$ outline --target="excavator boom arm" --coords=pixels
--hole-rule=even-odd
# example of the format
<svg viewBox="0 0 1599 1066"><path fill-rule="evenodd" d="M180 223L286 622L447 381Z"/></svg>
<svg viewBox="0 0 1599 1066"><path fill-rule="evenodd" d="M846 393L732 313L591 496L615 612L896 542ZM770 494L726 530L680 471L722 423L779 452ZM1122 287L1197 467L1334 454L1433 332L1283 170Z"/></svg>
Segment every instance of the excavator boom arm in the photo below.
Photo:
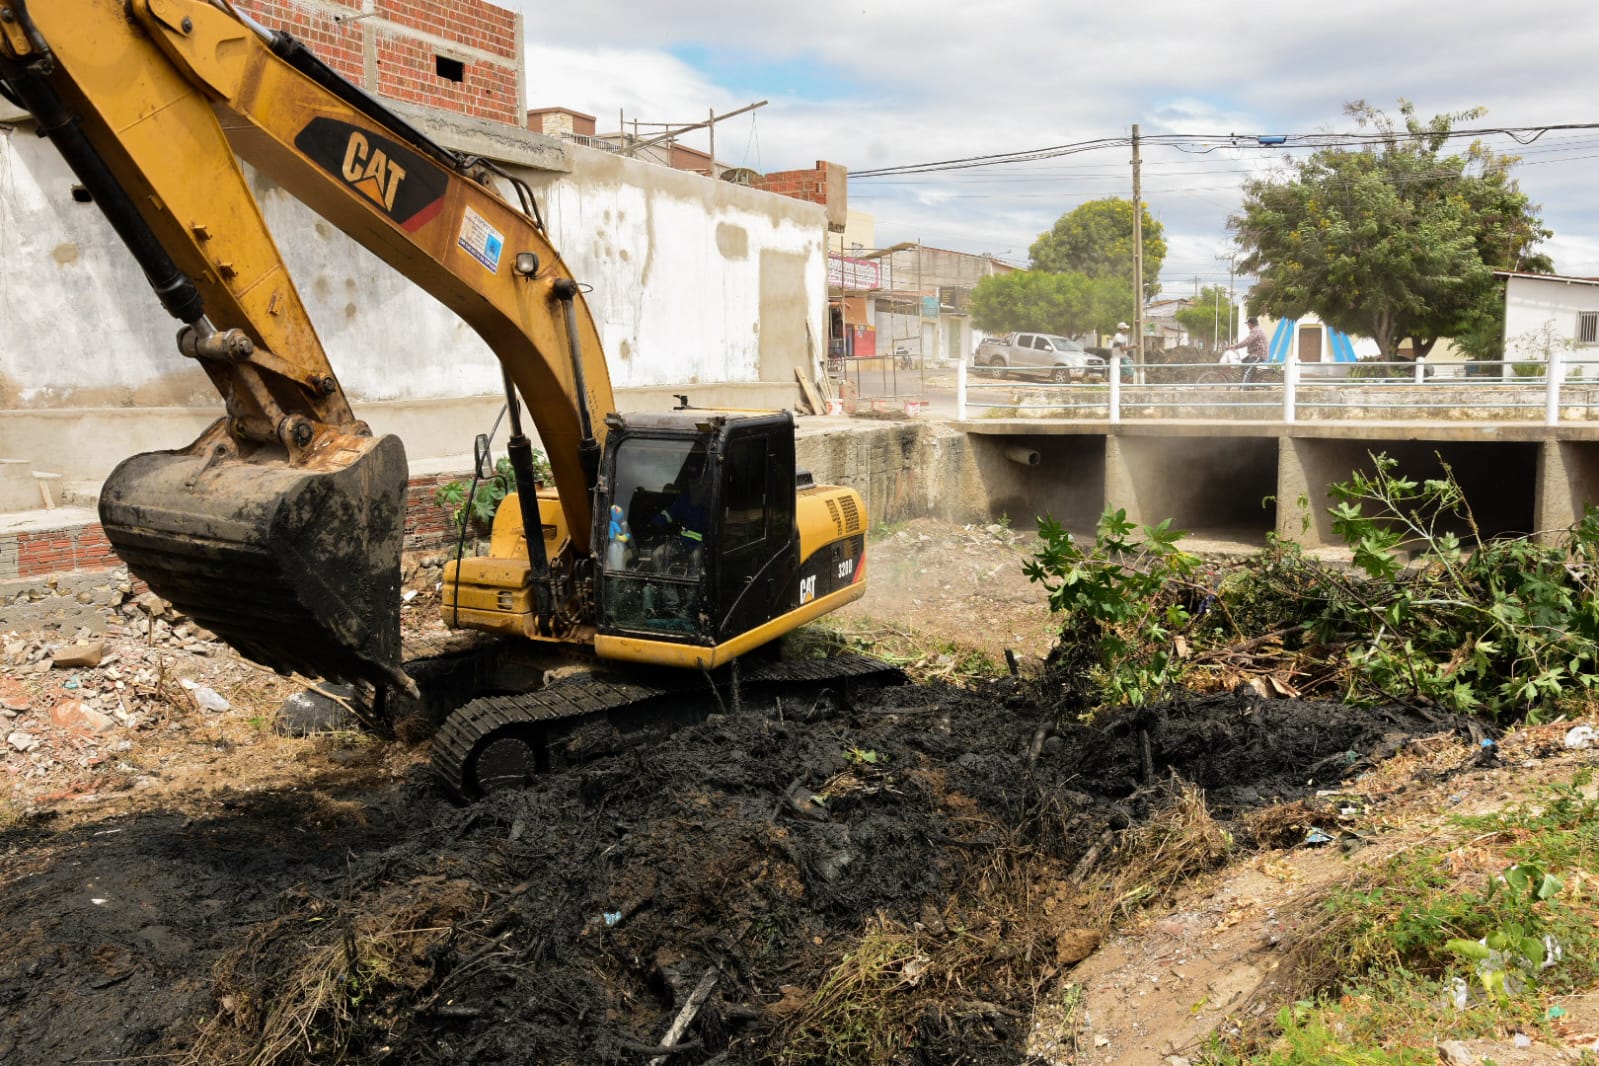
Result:
<svg viewBox="0 0 1599 1066"><path fill-rule="evenodd" d="M107 533L156 570L183 570L186 556L214 555L219 576L240 565L235 547L265 568L264 585L291 583L305 611L269 624L219 618L226 605L202 607L198 617L266 663L324 674L404 682L398 668L397 626L375 616L397 610L398 528L394 479L403 495L403 454L379 446L354 416L253 196L239 159L245 160L460 316L485 340L526 405L548 457L574 550L588 549L595 461L614 401L599 339L575 281L535 219L493 190L491 169L433 145L283 35L266 32L221 0L9 0L0 26L0 83L33 114L107 213L168 308L183 323L179 350L200 362L227 405L227 419L182 453L135 457L162 469L118 470L101 499ZM366 557L370 574L355 593L342 592L334 575L296 573L331 563L315 557L379 522L397 527L378 545L348 549ZM316 641L330 635L344 645L367 643L343 658L318 655ZM322 630L290 654L288 630L308 621ZM395 631L375 643L367 630L380 624ZM278 505L299 499L291 515Z"/></svg>

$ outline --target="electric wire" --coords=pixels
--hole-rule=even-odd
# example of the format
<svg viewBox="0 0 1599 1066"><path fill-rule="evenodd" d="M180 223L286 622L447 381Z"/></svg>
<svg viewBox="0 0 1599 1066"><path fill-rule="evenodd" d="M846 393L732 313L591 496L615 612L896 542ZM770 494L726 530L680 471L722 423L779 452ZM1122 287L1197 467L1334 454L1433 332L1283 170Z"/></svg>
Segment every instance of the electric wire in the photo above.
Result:
<svg viewBox="0 0 1599 1066"><path fill-rule="evenodd" d="M1167 146L1192 154L1206 154L1224 148L1282 151L1310 148L1362 147L1410 141L1449 141L1502 135L1527 146L1554 131L1599 130L1599 123L1561 123L1518 127L1490 127L1441 131L1378 130L1369 133L1213 134L1156 133L1139 137L1140 146ZM1132 145L1131 136L1114 136L1026 150L856 170L849 175L852 180L916 174L938 173L1042 160Z"/></svg>

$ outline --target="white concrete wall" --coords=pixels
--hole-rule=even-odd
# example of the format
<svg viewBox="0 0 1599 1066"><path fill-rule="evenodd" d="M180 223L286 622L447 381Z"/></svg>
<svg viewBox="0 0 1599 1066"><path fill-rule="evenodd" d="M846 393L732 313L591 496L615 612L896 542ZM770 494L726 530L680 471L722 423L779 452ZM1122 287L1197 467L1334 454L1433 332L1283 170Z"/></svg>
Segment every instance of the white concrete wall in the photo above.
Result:
<svg viewBox="0 0 1599 1066"><path fill-rule="evenodd" d="M825 222L821 207L682 172L651 166L601 151L572 147L572 174L522 174L533 184L553 238L576 277L595 286L588 299L605 345L615 384L626 387L706 382L793 381L794 367L809 368L823 353L826 298Z"/></svg>
<svg viewBox="0 0 1599 1066"><path fill-rule="evenodd" d="M1507 279L1505 329L1505 359L1547 361L1551 352L1558 351L1565 362L1599 362L1599 345L1579 345L1576 340L1578 315L1582 312L1599 311L1599 284L1576 279L1511 276Z"/></svg>
<svg viewBox="0 0 1599 1066"><path fill-rule="evenodd" d="M623 409L670 405L668 386L693 386L692 402L784 406L796 402L794 370L816 368L824 350L826 297L825 222L823 207L573 146L567 156L570 172L516 169L534 189L555 245L585 285ZM181 446L221 408L203 372L175 351L176 323L161 310L138 269L94 206L71 201L72 176L51 147L25 125L0 125L0 412L0 458L21 458L77 482L97 480L132 449L110 427L136 420L168 447ZM427 468L429 457L467 457L473 433L486 430L500 402L500 366L484 344L454 315L259 174L251 182L357 415L405 439L414 467Z"/></svg>

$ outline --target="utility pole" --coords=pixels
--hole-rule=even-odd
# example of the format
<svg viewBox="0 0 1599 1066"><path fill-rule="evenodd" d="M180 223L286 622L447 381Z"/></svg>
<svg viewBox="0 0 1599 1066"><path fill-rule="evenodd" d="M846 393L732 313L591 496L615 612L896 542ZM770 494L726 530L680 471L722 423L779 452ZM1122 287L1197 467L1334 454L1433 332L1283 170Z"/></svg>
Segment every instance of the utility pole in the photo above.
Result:
<svg viewBox="0 0 1599 1066"><path fill-rule="evenodd" d="M1133 123L1131 140L1133 230L1134 318L1134 345L1135 379L1142 383L1144 363L1144 310L1142 286L1143 263L1141 182L1140 163L1140 126Z"/></svg>
<svg viewBox="0 0 1599 1066"><path fill-rule="evenodd" d="M1226 339L1231 341L1236 339L1236 329L1234 321L1235 298L1234 287L1236 252L1215 257L1218 262L1225 260L1229 263L1229 276L1228 291L1229 314L1228 323L1225 333Z"/></svg>

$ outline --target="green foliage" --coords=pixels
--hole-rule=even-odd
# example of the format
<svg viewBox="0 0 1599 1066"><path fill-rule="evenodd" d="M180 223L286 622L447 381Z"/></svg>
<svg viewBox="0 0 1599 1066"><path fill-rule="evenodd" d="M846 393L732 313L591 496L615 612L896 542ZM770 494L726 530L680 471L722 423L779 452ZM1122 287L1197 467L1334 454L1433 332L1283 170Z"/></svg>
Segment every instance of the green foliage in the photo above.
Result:
<svg viewBox="0 0 1599 1066"><path fill-rule="evenodd" d="M1383 112L1360 101L1346 106L1346 112L1377 134L1372 146L1356 150L1329 147L1290 164L1287 180L1262 179L1246 184L1244 204L1231 223L1246 254L1238 269L1261 277L1250 299L1251 310L1289 318L1313 312L1332 327L1374 337L1387 359L1395 358L1401 339L1409 338L1423 356L1438 337L1464 333L1477 354L1486 351L1493 310L1487 305L1501 298L1492 271L1503 269L1549 271L1553 264L1532 249L1550 235L1509 171L1515 161L1475 143L1464 155L1442 155L1455 122L1480 116L1480 110L1438 116L1423 124L1411 103L1400 101L1401 127Z"/></svg>
<svg viewBox="0 0 1599 1066"><path fill-rule="evenodd" d="M1330 1063L1346 1066L1433 1066L1438 1061L1436 1048L1430 1047L1369 1047L1351 1046L1347 1028L1317 1009L1313 1003L1301 1003L1280 1009L1277 1020L1282 1037L1268 1054L1257 1061L1268 1066L1325 1066Z"/></svg>
<svg viewBox="0 0 1599 1066"><path fill-rule="evenodd" d="M1030 266L1035 270L1056 273L1076 273L1099 279L1108 278L1124 282L1130 290L1133 272L1133 206L1130 200L1112 197L1085 203L1059 217L1049 231L1040 235L1030 248ZM1143 282L1145 299L1159 293L1158 277L1166 252L1162 225L1153 219L1145 205L1142 210Z"/></svg>
<svg viewBox="0 0 1599 1066"><path fill-rule="evenodd" d="M1352 550L1354 565L1372 580L1333 588L1316 623L1326 636L1349 640L1350 697L1377 699L1416 699L1459 711L1489 716L1524 715L1534 721L1599 682L1599 607L1594 574L1587 566L1567 566L1599 556L1599 510L1590 509L1561 546L1547 547L1524 538L1481 539L1459 486L1445 464L1442 477L1418 482L1400 474L1390 456L1373 455L1374 468L1333 487L1332 527ZM1405 548L1416 556L1416 563L1406 562Z"/></svg>
<svg viewBox="0 0 1599 1066"><path fill-rule="evenodd" d="M465 480L453 480L437 488L434 502L450 511L452 526L458 532L468 520L474 528L486 528L490 526L502 500L515 491L515 476L509 458L503 456L497 461L494 476L479 481L468 504L467 496L471 483ZM551 481L551 473L544 452L533 448L532 455L535 481L546 484Z"/></svg>
<svg viewBox="0 0 1599 1066"><path fill-rule="evenodd" d="M1477 940L1450 938L1445 945L1446 950L1471 962L1476 975L1489 995L1506 998L1524 987L1535 986L1541 969L1554 961L1551 957L1557 944L1552 935L1542 931L1535 905L1553 898L1564 885L1559 878L1531 864L1518 863L1505 871L1501 879L1490 883L1489 897L1503 884L1502 895L1509 898L1513 916Z"/></svg>
<svg viewBox="0 0 1599 1066"><path fill-rule="evenodd" d="M1039 519L1040 547L1024 567L1025 574L1048 590L1051 609L1065 616L1061 640L1063 656L1092 667L1102 695L1111 703L1141 705L1155 698L1181 678L1184 660L1174 652L1174 638L1190 621L1189 599L1199 559L1176 546L1186 533L1171 528L1170 520L1141 528L1127 519L1125 510L1107 510L1099 521L1094 544L1085 550L1065 528L1048 515Z"/></svg>
<svg viewBox="0 0 1599 1066"><path fill-rule="evenodd" d="M973 325L988 333L1031 331L1076 336L1095 329L1106 333L1118 321L1133 314L1132 288L1127 279L1090 277L1080 273L1061 274L1032 270L991 276L981 280L973 290L971 302Z"/></svg>
<svg viewBox="0 0 1599 1066"><path fill-rule="evenodd" d="M1354 570L1308 558L1294 543L1272 536L1269 548L1246 565L1221 575L1199 569L1196 560L1174 546L1183 535L1167 522L1145 530L1136 544L1124 512L1106 512L1095 545L1085 549L1052 519L1040 519L1041 549L1024 571L1049 589L1051 608L1064 616L1063 632L1051 662L1055 675L1092 703L1142 703L1202 665L1239 661L1232 645L1251 657L1268 645L1288 671L1355 702L1407 702L1495 719L1546 720L1589 699L1599 682L1599 510L1593 508L1556 544L1480 536L1464 495L1446 464L1435 477L1417 481L1398 472L1396 460L1380 453L1347 481L1332 486L1331 525L1350 550ZM1188 657L1174 655L1179 634L1188 646Z"/></svg>
<svg viewBox="0 0 1599 1066"><path fill-rule="evenodd" d="M1192 337L1193 344L1208 351L1217 351L1234 341L1237 327L1237 315L1225 288L1218 286L1205 286L1197 295L1192 306L1182 308L1176 312L1176 321Z"/></svg>

